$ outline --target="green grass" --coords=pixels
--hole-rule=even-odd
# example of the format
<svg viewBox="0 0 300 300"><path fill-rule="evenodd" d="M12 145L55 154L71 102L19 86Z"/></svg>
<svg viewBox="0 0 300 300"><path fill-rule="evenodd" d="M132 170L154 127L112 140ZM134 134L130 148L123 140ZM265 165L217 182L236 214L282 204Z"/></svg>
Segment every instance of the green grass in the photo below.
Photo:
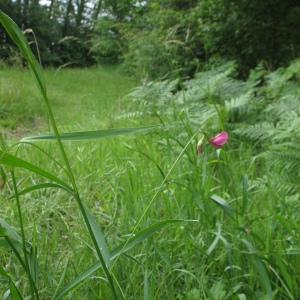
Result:
<svg viewBox="0 0 300 300"><path fill-rule="evenodd" d="M294 208L298 200L258 184L256 179L270 170L264 162L252 163L253 144L232 138L233 133L229 132L229 142L225 144L220 153L208 143L204 145L205 156L199 156L196 152L196 137L188 147L139 225L139 230L159 221L171 219L181 219L187 221L167 225L120 257L113 269L114 274L123 290L126 299L283 299L297 299L299 295L299 213ZM78 187L83 202L103 229L109 249L113 249L129 236L176 159L194 133L187 117L182 113L172 125L133 135L103 139L96 141L65 143L66 150ZM41 299L51 299L66 267L66 275L62 280L62 288L96 261L96 255L76 202L64 190L43 189L21 196L21 203L27 240L33 243L35 235L36 240L40 273L38 287ZM158 123L158 118L151 114L140 117L125 117L138 109L137 104L122 98L137 83L119 74L117 69L63 69L58 72L54 70L44 70L49 97L59 129L63 131L104 129L114 127L141 126ZM32 79L27 71L2 69L1 74L1 96L8 101L6 110L12 112L1 117L1 130L5 132L9 146L28 134L44 133L48 131L47 116L42 107L42 99L35 90ZM102 270L98 269L88 280L68 294L64 299L111 299L110 289ZM36 148L24 144L19 147L18 156L54 173L58 177L68 181L62 169ZM2 247L0 257L3 266L16 283L23 295L29 295L29 287L26 277L17 260L6 248ZM0 216L18 231L19 223L12 188L10 176L1 196ZM19 190L44 181L38 176L16 168L16 176ZM36 144L57 159L61 158L56 144L41 142ZM0 276L0 294L4 295L8 288L7 281ZM169 116L162 113L160 117L168 126ZM176 107L173 115L177 116Z"/></svg>
<svg viewBox="0 0 300 300"><path fill-rule="evenodd" d="M130 77L124 77L117 67L101 67L103 68L81 69L69 69L45 70L44 74L47 85L48 94L58 125L61 130L94 130L102 128L110 128L118 126L118 117L124 108L120 99L134 87L138 84ZM23 132L39 132L49 129L47 113L42 103L42 98L32 81L31 73L26 69L5 68L0 71L0 95L2 100L0 106L0 125L3 131L7 131L22 135Z"/></svg>

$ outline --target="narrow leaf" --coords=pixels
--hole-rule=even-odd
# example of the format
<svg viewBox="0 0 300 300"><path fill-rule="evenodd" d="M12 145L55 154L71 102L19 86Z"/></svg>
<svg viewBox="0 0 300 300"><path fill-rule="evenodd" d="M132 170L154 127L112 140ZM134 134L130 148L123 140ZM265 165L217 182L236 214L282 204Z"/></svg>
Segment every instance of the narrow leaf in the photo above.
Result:
<svg viewBox="0 0 300 300"><path fill-rule="evenodd" d="M54 299L63 283L63 282L65 279L68 267L69 261L69 260L68 258L63 272L61 277L60 278L58 285L53 295L52 299Z"/></svg>
<svg viewBox="0 0 300 300"><path fill-rule="evenodd" d="M93 217L90 213L84 205L84 208L88 219L91 226L96 239L97 243L105 262L108 269L111 267L111 261L107 245L103 232L101 228L97 223Z"/></svg>
<svg viewBox="0 0 300 300"><path fill-rule="evenodd" d="M150 236L157 231L157 230L170 223L182 222L184 220L165 220L152 225L145 229L141 231L131 238L129 242L123 251L124 252L129 250L136 244L142 241ZM102 262L98 261L78 276L63 289L53 300L57 300L63 297L69 292L75 288L79 283L85 280L95 271L101 267L101 263ZM124 242L118 246L110 252L110 259L112 260L118 256L121 252L126 242Z"/></svg>
<svg viewBox="0 0 300 300"><path fill-rule="evenodd" d="M208 254L206 255L210 255L213 250L217 244L219 240L221 233L221 226L222 225L218 224L218 230L217 234L215 231L214 233L216 236L214 240L210 246L206 253Z"/></svg>
<svg viewBox="0 0 300 300"><path fill-rule="evenodd" d="M0 266L0 275L8 279L10 279L10 277L6 271L5 271L1 265Z"/></svg>
<svg viewBox="0 0 300 300"><path fill-rule="evenodd" d="M38 184L25 189L19 192L18 191L18 196L24 195L33 191L40 190L38 189L53 188L60 188L68 192L69 193L75 198L75 196L73 192L69 189L64 186L60 185L61 184L49 183L45 183L41 184ZM14 196L10 197L13 198Z"/></svg>
<svg viewBox="0 0 300 300"><path fill-rule="evenodd" d="M243 194L242 211L242 216L244 216L246 209L248 201L248 175L246 174L244 174L243 179Z"/></svg>
<svg viewBox="0 0 300 300"><path fill-rule="evenodd" d="M0 218L0 226L6 229L6 230L8 234L9 235L13 238L19 241L22 241L22 239L20 235L10 226L7 222Z"/></svg>
<svg viewBox="0 0 300 300"><path fill-rule="evenodd" d="M214 195L211 196L211 199L215 201L219 206L231 216L233 216L234 210L234 208L226 201L220 197L214 194Z"/></svg>
<svg viewBox="0 0 300 300"><path fill-rule="evenodd" d="M0 237L3 237L7 235L7 230L4 228L0 227Z"/></svg>
<svg viewBox="0 0 300 300"><path fill-rule="evenodd" d="M129 242L126 241L121 244L115 248L110 252L111 260L115 258L119 255L120 255L123 248L126 243L128 244L124 248L123 252L125 252L131 249L136 244L141 242L150 236L154 233L159 229L163 227L167 224L181 222L185 220L165 220L156 223L142 230L133 236L129 241Z"/></svg>
<svg viewBox="0 0 300 300"><path fill-rule="evenodd" d="M0 266L0 276L2 276L9 280L10 283L9 286L12 297L13 295L13 299L19 300L18 299L22 300L23 299L20 293L15 285L12 280L9 274L5 271L1 265ZM4 300L4 297L3 298Z"/></svg>
<svg viewBox="0 0 300 300"><path fill-rule="evenodd" d="M262 261L258 255L257 254L256 255L257 251L247 240L243 239L242 238L242 242L245 244L249 251L253 253L253 257L255 261L255 263L258 269L258 271L265 286L269 300L271 300L273 299L272 290L269 278L265 267Z"/></svg>
<svg viewBox="0 0 300 300"><path fill-rule="evenodd" d="M57 177L38 167L24 160L0 150L0 163L9 166L13 168L24 168L35 173L47 178L58 183L66 188L72 192L72 188L66 183Z"/></svg>
<svg viewBox="0 0 300 300"><path fill-rule="evenodd" d="M10 239L10 240L13 245L16 249L22 249L22 245L18 240L11 238ZM0 238L0 247L10 247L8 248L12 247L10 245L5 238ZM28 244L27 247L31 245L29 244Z"/></svg>
<svg viewBox="0 0 300 300"><path fill-rule="evenodd" d="M143 131L155 128L157 126L146 126L148 127L126 128L119 128L102 130L92 131L79 132L61 133L59 134L62 141L76 141L96 139L109 137L121 135L125 134L129 134ZM56 136L53 134L44 134L46 135L41 135L29 137L26 137L21 140L21 142L38 141L44 141L57 142Z"/></svg>
<svg viewBox="0 0 300 300"><path fill-rule="evenodd" d="M23 298L20 293L19 291L13 282L11 282L10 285L10 289L12 297L15 300L23 300Z"/></svg>

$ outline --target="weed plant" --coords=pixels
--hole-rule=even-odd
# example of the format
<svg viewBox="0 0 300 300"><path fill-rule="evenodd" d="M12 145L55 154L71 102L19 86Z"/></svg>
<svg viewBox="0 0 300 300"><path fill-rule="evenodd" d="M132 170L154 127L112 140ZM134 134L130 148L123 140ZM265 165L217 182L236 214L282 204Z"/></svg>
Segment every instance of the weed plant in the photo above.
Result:
<svg viewBox="0 0 300 300"><path fill-rule="evenodd" d="M229 63L216 70L198 74L195 79L184 82L178 91L179 81L152 82L136 89L126 99L103 103L100 120L82 112L84 122L80 124L70 110L72 93L78 95L77 106L82 108L81 95L94 94L96 83L91 80L77 82L74 77L67 90L63 84L70 75L62 72L46 77L50 85L60 76L53 101L49 87L49 98L61 125L57 126L51 114L42 74L11 20L1 12L0 18L28 60L39 89L47 107L53 135L47 134L24 138L16 146L2 139L0 162L8 180L1 196L1 243L0 290L4 299L208 299L299 299L299 195L296 182L299 175L297 149L299 111L297 104L298 62L293 62L289 68L268 74L258 67L247 83L234 80L235 64ZM212 136L225 129L229 134L229 141L219 150L205 141L203 145L203 155L197 154L196 145L203 134ZM150 128L138 127L156 123L162 126L133 135L118 137L116 133L132 133ZM82 131L109 126L108 121L126 129L86 132ZM86 111L99 109L92 100L86 104ZM75 131L66 135L60 134L56 128ZM61 94L66 101L65 106L60 107ZM126 114L114 109L119 106L126 109ZM89 78L95 78L91 69ZM112 111L119 113L117 119Z"/></svg>

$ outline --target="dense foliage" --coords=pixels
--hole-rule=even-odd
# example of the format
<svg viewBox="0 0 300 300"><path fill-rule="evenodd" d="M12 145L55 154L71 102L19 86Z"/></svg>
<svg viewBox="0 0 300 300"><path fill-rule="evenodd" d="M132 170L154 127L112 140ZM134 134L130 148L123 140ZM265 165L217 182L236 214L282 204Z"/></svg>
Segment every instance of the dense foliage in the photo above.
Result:
<svg viewBox="0 0 300 300"><path fill-rule="evenodd" d="M160 78L165 76L172 77L190 77L206 66L218 64L220 59L235 60L238 64L238 73L240 77L247 78L249 70L262 61L267 69L273 70L281 66L286 66L290 60L299 57L300 17L300 1L290 1L209 0L177 1L155 0L140 1L130 0L109 0L95 1L53 0L43 5L37 0L26 0L20 1L0 0L0 8L11 16L23 30L31 28L36 36L43 64L48 65L60 65L64 64L87 65L98 63L110 64L123 62L126 70L140 77ZM1 27L1 54L0 59L12 62L16 59L13 45ZM32 34L27 33L28 40L33 43L32 48L37 55L36 46Z"/></svg>
<svg viewBox="0 0 300 300"><path fill-rule="evenodd" d="M149 116L156 117L161 122L171 128L176 124L176 128L180 131L180 135L188 134L185 123L181 121L186 118L190 131L194 132L199 126L205 128L209 126L212 131L217 132L225 128L231 131L231 138L246 144L253 145L253 160L265 161L268 171L255 179L255 185L266 185L280 195L283 191L285 196L294 195L299 196L299 180L300 172L299 147L300 133L299 129L300 119L299 92L300 60L295 60L286 68L281 68L274 72L267 72L260 66L250 72L249 78L246 82L235 79L236 64L231 62L223 65L211 71L197 73L193 79L185 81L180 85L182 90L178 91L178 80L169 80L154 82L150 82L147 86L138 88L127 97L138 103L141 109L130 113L129 116Z"/></svg>

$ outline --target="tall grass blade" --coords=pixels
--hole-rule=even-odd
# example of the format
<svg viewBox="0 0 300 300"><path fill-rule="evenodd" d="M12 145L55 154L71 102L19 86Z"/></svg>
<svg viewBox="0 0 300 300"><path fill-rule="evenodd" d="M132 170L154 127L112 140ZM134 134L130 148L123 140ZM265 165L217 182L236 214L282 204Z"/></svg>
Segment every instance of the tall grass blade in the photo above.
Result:
<svg viewBox="0 0 300 300"><path fill-rule="evenodd" d="M165 220L154 224L144 229L131 238L124 249L123 248L126 242L126 241L121 244L114 249L110 253L110 259L111 261L122 253L129 250L137 244L149 237L157 231L166 225L172 223L176 223L181 222L186 220ZM89 276L95 271L101 267L101 263L102 262L98 261L87 269L66 286L57 296L52 298L53 300L57 300L63 297L72 290L83 281L88 279Z"/></svg>
<svg viewBox="0 0 300 300"><path fill-rule="evenodd" d="M257 254L256 255L257 251L247 240L243 239L242 240L242 241L251 253L253 253L253 259L254 259L263 283L267 292L268 298L270 300L272 300L273 299L272 290L269 278L265 267L262 261L258 255Z"/></svg>
<svg viewBox="0 0 300 300"><path fill-rule="evenodd" d="M9 235L15 239L15 240L22 241L22 239L20 235L10 226L7 222L0 218L0 226L4 228L8 234ZM29 246L30 246L29 242L28 245Z"/></svg>
<svg viewBox="0 0 300 300"><path fill-rule="evenodd" d="M5 271L1 265L0 266L0 275L10 280L10 278L9 274Z"/></svg>
<svg viewBox="0 0 300 300"><path fill-rule="evenodd" d="M248 175L246 174L244 174L243 179L243 194L242 211L242 216L244 216L246 209L248 201Z"/></svg>
<svg viewBox="0 0 300 300"><path fill-rule="evenodd" d="M64 186L63 186L59 184L51 183L44 183L42 184L38 184L25 189L19 192L18 191L18 196L24 195L31 192L42 189L47 188L58 188L62 189L66 191L72 195L72 197L75 197L74 193L69 189Z"/></svg>
<svg viewBox="0 0 300 300"><path fill-rule="evenodd" d="M86 207L84 205L84 207L86 214L91 226L97 242L106 265L108 269L111 267L111 260L109 252L105 238L103 232L101 228L97 223Z"/></svg>
<svg viewBox="0 0 300 300"><path fill-rule="evenodd" d="M214 249L218 242L220 238L221 232L221 226L222 225L218 224L218 230L217 234L215 231L214 233L216 236L214 240L210 246L206 253L208 254L206 255L210 255Z"/></svg>
<svg viewBox="0 0 300 300"><path fill-rule="evenodd" d="M11 293L13 299L16 300L23 300L23 298L20 293L16 286L12 281L9 286Z"/></svg>
<svg viewBox="0 0 300 300"><path fill-rule="evenodd" d="M182 222L187 220L165 220L156 223L140 231L127 241L124 242L111 251L110 254L111 260L115 258L123 252L125 252L129 250L138 243L142 242L144 240L150 236L158 230L168 224ZM124 249L123 248L126 243L126 245Z"/></svg>
<svg viewBox="0 0 300 300"><path fill-rule="evenodd" d="M234 209L227 201L220 197L214 194L214 195L211 196L211 199L216 203L225 211L232 217L235 210Z"/></svg>
<svg viewBox="0 0 300 300"><path fill-rule="evenodd" d="M64 279L65 279L68 267L69 259L68 259L66 263L65 267L57 287L52 297L52 299L57 299L56 296L63 283Z"/></svg>
<svg viewBox="0 0 300 300"><path fill-rule="evenodd" d="M48 113L49 119L57 141L59 149L63 158L69 178L72 184L76 200L79 206L80 210L85 222L97 253L100 260L102 262L104 271L109 282L110 288L114 299L118 299L113 281L110 273L107 269L103 258L92 229L87 217L77 189L76 182L68 159L59 134L54 117L50 104L47 97L46 88L41 69L21 31L15 23L7 16L0 11L0 20L13 40L21 50L27 60L37 85L43 97ZM41 169L34 166L35 168L35 172L49 178L49 180L51 176L53 180L69 188L67 184L50 174ZM18 195L15 182L14 183L14 187L16 199L18 203ZM35 287L32 283L30 277L31 297L33 297L32 286ZM20 223L22 222L19 203L18 206ZM24 240L23 228L21 224L22 238ZM25 256L26 268L28 269L28 263ZM37 292L36 293L37 300L39 296ZM11 171L13 177L13 171ZM23 243L22 242L24 248L24 241ZM30 274L27 272L29 277ZM1 160L3 160L2 156Z"/></svg>
<svg viewBox="0 0 300 300"><path fill-rule="evenodd" d="M3 237L7 235L7 232L5 228L0 227L0 237Z"/></svg>
<svg viewBox="0 0 300 300"><path fill-rule="evenodd" d="M34 221L33 231L34 229L33 235L32 246L31 246L29 255L30 259L30 272L33 280L36 286L40 285L39 284L39 267L37 251L36 237L37 233L36 223Z"/></svg>
<svg viewBox="0 0 300 300"><path fill-rule="evenodd" d="M9 166L13 168L24 168L35 173L54 181L63 186L67 189L71 191L72 191L72 188L66 183L57 177L50 173L24 160L10 154L2 151L1 149L0 152L0 163Z"/></svg>
<svg viewBox="0 0 300 300"><path fill-rule="evenodd" d="M130 134L139 132L155 128L156 126L145 126L147 127L127 128L119 128L102 130L92 131L79 132L61 133L59 134L61 141L65 142L66 141L76 141L96 139L109 137L127 134ZM21 140L21 142L40 141L44 141L57 142L57 137L53 134L44 134L46 135L41 135L29 137L26 137Z"/></svg>

